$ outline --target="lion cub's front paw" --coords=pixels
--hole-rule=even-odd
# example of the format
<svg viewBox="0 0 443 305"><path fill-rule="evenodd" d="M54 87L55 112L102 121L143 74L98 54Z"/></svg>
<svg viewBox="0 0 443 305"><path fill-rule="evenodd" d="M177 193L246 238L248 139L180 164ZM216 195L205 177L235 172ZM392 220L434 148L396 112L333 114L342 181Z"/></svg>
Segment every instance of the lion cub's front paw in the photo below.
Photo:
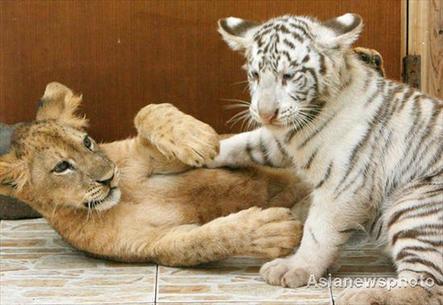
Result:
<svg viewBox="0 0 443 305"><path fill-rule="evenodd" d="M219 151L219 136L210 126L187 115L187 119L184 119L180 127L176 128L183 128L184 132L176 140L177 145L173 148L171 150L179 160L186 164L193 166L200 167L214 159L217 155Z"/></svg>
<svg viewBox="0 0 443 305"><path fill-rule="evenodd" d="M299 245L302 234L302 224L293 218L292 214L289 209L283 208L270 208L262 210L257 208L253 208L239 213L244 213L245 219L244 223L245 225L244 230L248 243L244 243L244 253L239 253L242 255L250 255L269 258L274 258L287 255L293 252L295 247Z"/></svg>
<svg viewBox="0 0 443 305"><path fill-rule="evenodd" d="M193 166L201 166L207 163L217 155L219 150L219 136L211 126L183 113L171 104L152 104L143 108L137 115L135 119L135 125L140 135L146 137L151 143L155 145L162 154L169 158L175 158L188 165Z"/></svg>

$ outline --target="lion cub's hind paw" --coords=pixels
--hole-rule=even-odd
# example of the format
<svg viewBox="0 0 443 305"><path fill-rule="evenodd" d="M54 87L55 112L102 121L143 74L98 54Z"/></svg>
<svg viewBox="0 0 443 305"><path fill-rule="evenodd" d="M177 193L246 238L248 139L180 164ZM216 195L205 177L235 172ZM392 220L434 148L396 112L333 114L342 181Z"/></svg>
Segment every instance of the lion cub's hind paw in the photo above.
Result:
<svg viewBox="0 0 443 305"><path fill-rule="evenodd" d="M437 305L442 304L443 298L440 286L437 285L431 288L429 287L421 287L420 285L414 286L399 286L389 289L379 287L375 288L346 288L338 297L336 304L339 305L388 305Z"/></svg>
<svg viewBox="0 0 443 305"><path fill-rule="evenodd" d="M368 305L384 305L386 297L384 291L379 289L370 289L358 288L360 289L352 288L348 288L342 292L339 296L336 304L341 305L351 305L355 304Z"/></svg>

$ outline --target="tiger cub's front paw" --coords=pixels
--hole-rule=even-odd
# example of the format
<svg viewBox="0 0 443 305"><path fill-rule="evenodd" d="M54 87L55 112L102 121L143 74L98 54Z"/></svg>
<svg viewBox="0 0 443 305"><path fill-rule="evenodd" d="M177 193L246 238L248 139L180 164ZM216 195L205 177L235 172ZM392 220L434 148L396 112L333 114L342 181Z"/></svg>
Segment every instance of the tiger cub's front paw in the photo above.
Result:
<svg viewBox="0 0 443 305"><path fill-rule="evenodd" d="M306 285L312 273L309 270L304 263L297 261L294 256L290 257L279 259L274 260L263 265L260 270L260 274L267 283L273 285L279 285L285 287L295 288Z"/></svg>
<svg viewBox="0 0 443 305"><path fill-rule="evenodd" d="M211 126L198 120L191 116L183 113L171 104L152 104L143 108L136 117L135 124L139 134L147 138L162 154L171 159L175 158L188 165L193 166L201 166L209 162L218 154L219 148L219 136Z"/></svg>

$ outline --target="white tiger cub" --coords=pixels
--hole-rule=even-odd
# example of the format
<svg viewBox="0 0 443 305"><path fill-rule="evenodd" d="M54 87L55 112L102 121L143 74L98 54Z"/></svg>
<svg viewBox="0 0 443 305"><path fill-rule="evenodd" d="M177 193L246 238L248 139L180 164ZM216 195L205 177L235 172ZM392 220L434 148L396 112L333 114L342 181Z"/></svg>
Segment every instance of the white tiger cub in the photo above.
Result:
<svg viewBox="0 0 443 305"><path fill-rule="evenodd" d="M357 290L345 290L336 304L359 304L412 305L443 304L443 181L443 102L425 95L403 84L387 80L358 60L350 48L362 29L362 18L353 14L347 14L322 23L309 17L283 16L261 24L231 17L219 21L219 31L232 49L244 52L246 59L251 98L249 113L253 119L264 127L222 141L220 154L210 166L242 166L254 162L275 166L283 164L289 159L293 160L297 171L313 185L312 203L299 250L292 256L267 263L261 269L261 274L268 283L288 287L298 287L306 284L310 276L322 276L338 255L340 247L350 237L351 232L364 226L377 240L385 241L396 264L399 280L428 279L436 283L433 287L408 285L388 291L380 288Z"/></svg>

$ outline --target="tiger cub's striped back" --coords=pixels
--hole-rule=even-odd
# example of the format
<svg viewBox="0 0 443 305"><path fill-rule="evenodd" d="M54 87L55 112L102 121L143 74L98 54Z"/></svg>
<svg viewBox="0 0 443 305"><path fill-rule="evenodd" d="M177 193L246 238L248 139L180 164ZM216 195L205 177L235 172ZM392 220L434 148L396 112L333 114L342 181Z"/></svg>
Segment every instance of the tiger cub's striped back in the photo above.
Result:
<svg viewBox="0 0 443 305"><path fill-rule="evenodd" d="M313 186L312 205L306 224L301 246L294 256L265 264L260 272L268 283L296 287L306 284L310 275L321 276L338 255L340 246L348 239L352 231L364 227L376 238L386 242L397 265L400 280L427 279L436 283L431 287L417 287L409 286L405 289L387 291L376 289L364 292L349 290L337 304L373 304L438 304L443 301L443 163L443 103L403 84L384 79L379 73L362 62L350 48L362 29L361 18L351 13L323 22L307 17L283 16L261 24L232 17L219 21L219 31L232 49L241 50L246 55L251 98L250 117L264 127L222 141L220 154L211 166L242 166L252 161L277 167L292 159L295 169Z"/></svg>

